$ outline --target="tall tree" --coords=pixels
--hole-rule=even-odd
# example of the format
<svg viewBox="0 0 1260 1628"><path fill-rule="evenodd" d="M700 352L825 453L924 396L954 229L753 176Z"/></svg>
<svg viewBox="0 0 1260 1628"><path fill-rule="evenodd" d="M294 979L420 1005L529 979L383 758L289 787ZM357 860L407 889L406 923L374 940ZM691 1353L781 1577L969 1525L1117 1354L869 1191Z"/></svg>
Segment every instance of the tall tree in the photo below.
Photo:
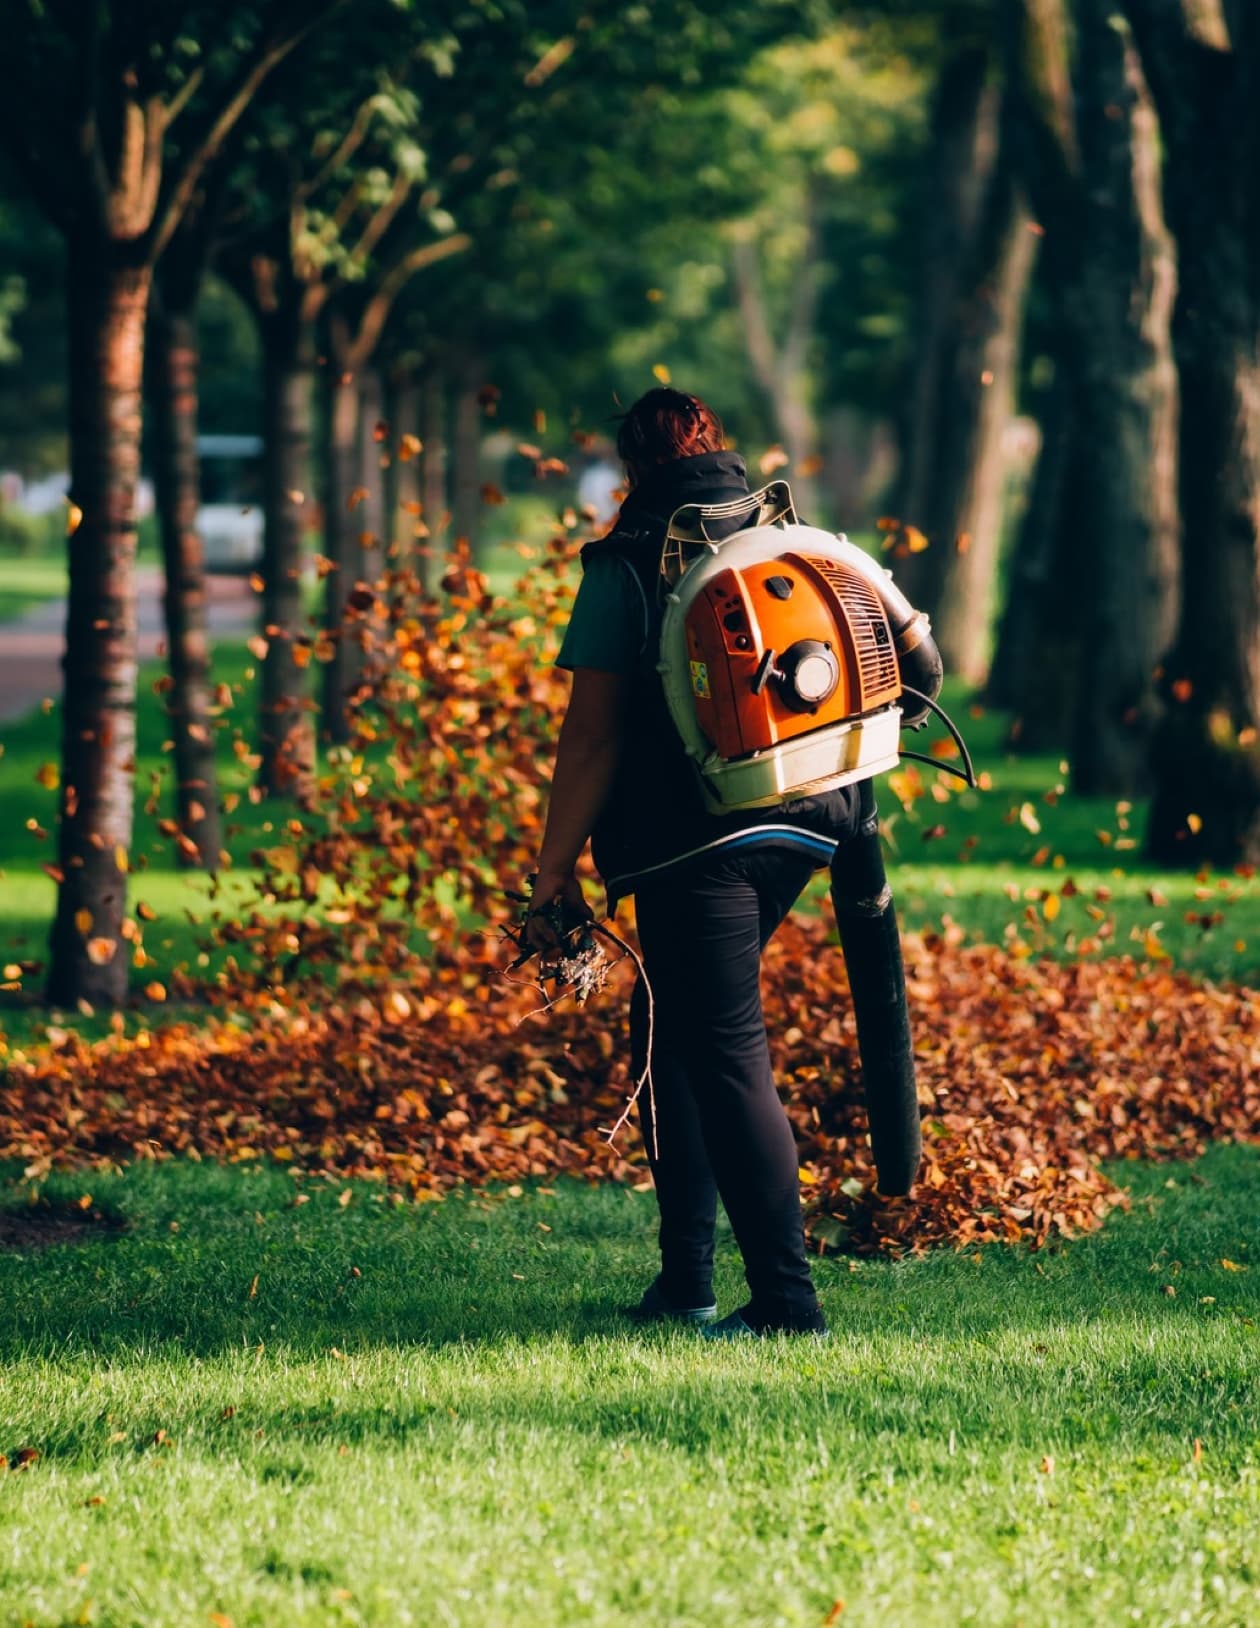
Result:
<svg viewBox="0 0 1260 1628"><path fill-rule="evenodd" d="M159 261L149 316L146 369L151 416L149 442L164 571L164 604L169 672L167 708L172 730L180 862L216 869L219 863L220 829L210 675L211 669L204 548L196 522L201 499L197 443L199 366L198 301L209 248L210 228L204 195L191 206Z"/></svg>
<svg viewBox="0 0 1260 1628"><path fill-rule="evenodd" d="M1232 863L1260 858L1260 386L1260 129L1260 9L1248 0L1124 0L1163 132L1165 206L1177 244L1179 276L1172 337L1180 380L1180 501L1184 529L1180 611L1175 638L1162 664L1167 711L1154 742L1155 791L1148 824L1148 851L1162 863Z"/></svg>
<svg viewBox="0 0 1260 1628"><path fill-rule="evenodd" d="M1021 169L1043 236L1043 284L1051 304L1058 366L1065 376L1052 400L1057 409L1072 404L1060 422L1047 425L1046 456L1060 457L1056 439L1064 428L1074 441L1068 480L1053 495L1053 516L1033 514L1020 546L1038 557L1016 562L1014 593L1034 586L1042 631L1028 642L1045 656L1057 645L1057 663L1025 672L1025 693L1014 699L1027 718L1046 714L1046 690L1072 689L1072 774L1077 790L1131 796L1146 790L1149 741L1157 709L1154 668L1172 633L1175 612L1178 517L1176 482L1176 380L1169 333L1176 274L1172 241L1163 219L1159 182L1159 137L1155 116L1129 30L1107 0L1077 0L1071 13L1064 0L1018 0L1009 65Z"/></svg>
<svg viewBox="0 0 1260 1628"><path fill-rule="evenodd" d="M1009 112L986 28L976 34L976 8L964 6L939 79L923 182L923 242L917 258L922 271L905 430L903 475L897 501L899 514L928 544L908 554L899 571L909 595L929 612L946 667L976 684L984 679L988 662L988 634L1004 511L1004 436L1013 413L1016 373L1024 305L1036 249L1011 150Z"/></svg>
<svg viewBox="0 0 1260 1628"><path fill-rule="evenodd" d="M321 319L335 316L325 329L331 347L329 425L342 444L325 449L326 550L331 548L326 620L335 630L328 693L344 695L340 630L355 574L348 508L356 483L357 371L371 355L400 289L422 266L464 247L467 241L449 230L416 244L413 237L383 268L377 259L382 243L416 193L422 157L413 147L396 155L390 172L381 170L376 126L405 121L408 97L394 90L377 64L392 50L407 58L396 28L378 30L375 52L364 44L361 18L355 17L355 40L333 31L301 75L283 77L274 104L248 133L225 210L231 224L218 243L215 262L257 321L264 368L264 534L259 782L268 793L285 794L306 782L312 763L311 705L304 694L309 642L303 642L302 578L311 453L314 438L313 397ZM407 41L413 53L425 38L425 23Z"/></svg>
<svg viewBox="0 0 1260 1628"><path fill-rule="evenodd" d="M0 133L35 197L65 235L67 252L72 496L79 522L70 542L56 918L50 936L49 997L60 1004L118 1005L126 992L127 958L121 933L132 828L136 661L135 554L144 334L154 264L176 230L208 165L269 75L338 0L217 5L176 4L156 11L133 0L102 0L89 7L6 2L3 15L13 60L21 63L0 103Z"/></svg>

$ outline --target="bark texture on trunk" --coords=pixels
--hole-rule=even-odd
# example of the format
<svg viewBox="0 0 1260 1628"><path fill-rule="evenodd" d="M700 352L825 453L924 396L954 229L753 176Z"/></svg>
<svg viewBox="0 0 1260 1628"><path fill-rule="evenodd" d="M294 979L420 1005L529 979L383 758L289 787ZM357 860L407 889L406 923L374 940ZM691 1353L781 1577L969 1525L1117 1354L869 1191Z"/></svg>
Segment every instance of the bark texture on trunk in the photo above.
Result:
<svg viewBox="0 0 1260 1628"><path fill-rule="evenodd" d="M995 90L989 84L990 52L982 47L971 46L954 52L943 65L933 100L928 160L922 187L922 205L915 217L922 235L919 253L921 271L914 318L913 370L907 393L907 407L900 426L902 449L896 507L910 520L927 512L936 475L936 445L941 403L955 338L955 310L962 273L976 228L984 188L996 157L998 102Z"/></svg>
<svg viewBox="0 0 1260 1628"><path fill-rule="evenodd" d="M467 358L459 368L454 410L452 445L453 531L456 539L465 539L474 559L478 557L482 517L481 442L481 410L478 394L483 375L479 361Z"/></svg>
<svg viewBox="0 0 1260 1628"><path fill-rule="evenodd" d="M373 678L374 652L379 644L386 552L385 471L382 466L385 401L382 374L370 361L360 369L358 398L357 465L359 490L365 495L356 513L355 566L357 573L356 586L371 593L370 600L364 595L352 609L351 643L353 666L351 697Z"/></svg>
<svg viewBox="0 0 1260 1628"><path fill-rule="evenodd" d="M420 391L413 371L408 369L394 378L391 415L393 427L393 532L397 545L397 564L402 573L414 572L422 588L427 590L430 580L430 558L424 533L424 446L422 436Z"/></svg>
<svg viewBox="0 0 1260 1628"><path fill-rule="evenodd" d="M1058 668L1046 664L1038 651L1043 627L1064 625L1058 600L1064 583L1071 581L1059 551L1067 528L1062 518L1069 463L1075 437L1075 415L1068 372L1060 361L1040 411L1041 444L1009 566L1006 594L984 693L987 705L1012 711L1020 721L1019 739L1024 736L1024 723L1049 688L1062 689ZM1066 731L1050 736L1034 731L1029 734L1044 746L1062 746ZM1069 610L1074 666L1078 619ZM1058 716L1065 727L1071 710L1060 706Z"/></svg>
<svg viewBox="0 0 1260 1628"><path fill-rule="evenodd" d="M122 931L126 906L126 878L133 825L137 614L134 573L137 540L136 493L140 470L144 337L151 276L147 266L130 263L124 252L94 236L71 239L69 259L70 419L71 498L83 517L69 541L69 580L66 631L58 897L50 938L49 1000L58 1005L118 1006L126 995L129 953Z"/></svg>
<svg viewBox="0 0 1260 1628"><path fill-rule="evenodd" d="M425 540L431 574L435 575L448 546L447 533L450 521L447 486L448 474L447 411L446 377L442 367L432 365L426 370L421 385L420 401L422 452L422 515L429 534Z"/></svg>
<svg viewBox="0 0 1260 1628"><path fill-rule="evenodd" d="M1002 537L1005 491L1005 433L1012 418L1024 303L1036 251L1036 239L1028 229L1029 218L1009 177L995 179L978 245L986 267L959 310L963 330L954 356L951 395L955 416L941 424L941 447L948 461L940 469L935 526L927 530L931 547L921 555L927 587L920 601L932 617L934 636L947 670L975 685L982 684L987 673L997 566Z"/></svg>
<svg viewBox="0 0 1260 1628"><path fill-rule="evenodd" d="M901 518L927 536L928 548L897 561L897 576L911 600L928 612L947 670L982 683L988 667L989 627L1004 508L1004 435L1012 414L1023 310L1037 245L1016 182L1000 97L988 78L988 52L967 50L948 66L938 99L931 185L936 198L928 217L936 220L927 258L941 260L924 277L917 328L919 332L899 508Z"/></svg>
<svg viewBox="0 0 1260 1628"><path fill-rule="evenodd" d="M324 580L323 621L332 644L331 655L322 668L322 732L334 744L348 740L347 702L358 671L352 628L347 624L348 606L357 578L361 518L357 493L359 409L358 391L353 375L337 372L330 381L325 417L327 436L324 452L324 520L323 551L331 566Z"/></svg>
<svg viewBox="0 0 1260 1628"><path fill-rule="evenodd" d="M1034 484L1034 505L1057 489L1058 507L1046 516L1031 513L1012 570L1012 604L1002 632L1025 639L1025 652L1001 651L1003 669L989 693L1014 704L1022 726L1017 743L1031 750L1069 749L1074 786L1083 791L1133 797L1146 789L1146 759L1157 706L1153 672L1174 618L1178 525L1175 442L1177 390L1169 336L1176 264L1159 197L1158 132L1150 99L1127 27L1106 0L1080 0L1073 13L1075 52L1068 55L1068 12L1063 0L1022 0L1012 9L1009 64L1018 164L1044 234L1043 290L1054 315L1058 380L1051 399L1058 421L1046 426L1046 478Z"/></svg>
<svg viewBox="0 0 1260 1628"><path fill-rule="evenodd" d="M260 710L260 784L268 794L290 794L304 790L314 765L310 705L305 699L303 669L295 655L302 622L303 517L309 467L313 361L308 327L282 310L260 322L264 371L264 541L262 633L268 647L261 663Z"/></svg>
<svg viewBox="0 0 1260 1628"><path fill-rule="evenodd" d="M370 585L378 583L384 568L386 536L385 473L382 461L387 452L384 439L385 401L383 382L380 370L370 363L362 368L359 377L359 403L357 443L358 486L365 495L358 511L358 523L356 567L360 579Z"/></svg>
<svg viewBox="0 0 1260 1628"><path fill-rule="evenodd" d="M1030 503L1012 561L1010 595L1000 631L995 666L1001 661L1008 698L994 697L994 704L1010 705L1013 715L1007 744L1011 749L1038 753L1065 752L1079 708L1082 673L1081 645L1088 612L1088 588L1095 565L1092 535L1082 520L1091 501L1089 463L1081 433L1076 378L1062 366L1047 406L1042 451L1034 478Z"/></svg>
<svg viewBox="0 0 1260 1628"><path fill-rule="evenodd" d="M217 870L221 843L216 774L204 555L196 520L200 504L199 464L197 451L199 350L195 306L177 306L165 288L159 287L151 303L148 342L148 391L152 409L151 442L155 496L164 566L164 605L171 686L167 699L174 749L177 818L181 835L178 852L181 863Z"/></svg>
<svg viewBox="0 0 1260 1628"><path fill-rule="evenodd" d="M391 367L383 373L384 417L388 426L387 440L379 449L382 455L383 544L388 568L395 573L409 566L410 534L409 518L401 507L404 501L405 471L409 463L414 461L411 441L407 442L406 459L403 455L403 435L417 437L415 393L406 374Z"/></svg>
<svg viewBox="0 0 1260 1628"><path fill-rule="evenodd" d="M1179 516L1177 489L1177 380L1170 335L1177 265L1160 198L1158 126L1135 48L1107 0L1084 0L1077 17L1080 169L1079 240L1091 245L1069 289L1065 318L1075 320L1085 503L1078 518L1093 538L1071 759L1074 788L1089 794L1133 796L1149 790L1149 748L1158 713L1154 670L1173 633L1176 617Z"/></svg>
<svg viewBox="0 0 1260 1628"><path fill-rule="evenodd" d="M343 743L350 738L350 711L363 679L372 641L372 606L366 603L365 592L377 586L384 568L385 486L382 458L386 455L383 385L379 371L369 364L357 372L337 371L330 387L326 418L325 554L334 567L325 579L324 621L334 652L323 668L323 731L332 742Z"/></svg>
<svg viewBox="0 0 1260 1628"><path fill-rule="evenodd" d="M1173 341L1181 383L1180 492L1183 528L1180 614L1175 639L1162 667L1167 709L1151 750L1155 788L1147 829L1148 850L1161 864L1228 864L1260 860L1260 432L1260 202L1254 177L1260 150L1260 16L1254 6L1227 6L1205 36L1199 15L1152 0L1127 0L1127 9L1160 117L1164 141L1165 202L1178 249L1180 282L1174 316Z"/></svg>

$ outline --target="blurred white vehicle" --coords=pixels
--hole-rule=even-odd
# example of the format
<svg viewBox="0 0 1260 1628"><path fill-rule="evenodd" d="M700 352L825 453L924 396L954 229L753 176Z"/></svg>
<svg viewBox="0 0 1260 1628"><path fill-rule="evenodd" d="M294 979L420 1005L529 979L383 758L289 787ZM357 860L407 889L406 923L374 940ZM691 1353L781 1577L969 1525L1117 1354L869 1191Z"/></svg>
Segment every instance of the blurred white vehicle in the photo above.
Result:
<svg viewBox="0 0 1260 1628"><path fill-rule="evenodd" d="M0 480L3 498L24 514L36 518L41 518L54 513L64 514L69 500L71 478L68 472L62 471L27 483L15 472L6 473ZM136 490L137 519L145 519L154 512L154 490L152 482L148 477L140 476Z"/></svg>
<svg viewBox="0 0 1260 1628"><path fill-rule="evenodd" d="M619 510L619 504L615 495L626 483L623 467L606 458L602 458L582 472L578 485L579 508L592 510L594 523L602 527L612 522Z"/></svg>
<svg viewBox="0 0 1260 1628"><path fill-rule="evenodd" d="M200 472L201 503L196 521L203 544L206 570L220 572L242 572L254 569L261 561L263 533L262 482L262 440L259 436L208 434L197 437Z"/></svg>
<svg viewBox="0 0 1260 1628"><path fill-rule="evenodd" d="M35 481L25 483L13 500L14 506L26 514L35 517L41 517L56 511L65 512L70 483L69 472L60 472Z"/></svg>

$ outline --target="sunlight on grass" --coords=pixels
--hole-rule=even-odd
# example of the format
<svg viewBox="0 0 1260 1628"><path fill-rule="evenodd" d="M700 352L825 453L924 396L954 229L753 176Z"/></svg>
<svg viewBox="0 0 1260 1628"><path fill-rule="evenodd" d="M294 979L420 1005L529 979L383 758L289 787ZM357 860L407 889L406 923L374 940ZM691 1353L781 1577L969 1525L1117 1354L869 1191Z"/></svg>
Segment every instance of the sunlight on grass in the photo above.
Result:
<svg viewBox="0 0 1260 1628"><path fill-rule="evenodd" d="M0 557L0 622L13 620L23 616L37 605L64 596L68 578L68 568L64 551L29 557Z"/></svg>
<svg viewBox="0 0 1260 1628"><path fill-rule="evenodd" d="M626 1330L616 1308L636 1297L654 1268L651 1195L571 1183L457 1194L438 1204L397 1206L375 1187L300 1183L274 1169L139 1165L123 1177L55 1177L53 1193L117 1209L130 1228L105 1240L0 1259L6 1452L31 1445L41 1457L0 1481L0 1599L6 1620L190 1623L217 1611L238 1624L679 1622L820 1623L841 1599L853 1621L1250 1621L1260 1589L1260 1388L1254 1363L1260 1166L1254 1151L1219 1148L1195 1165L1126 1168L1135 1208L1093 1237L1037 1255L1005 1248L892 1262L825 1260L815 1268L833 1338L713 1348L692 1332ZM718 1283L723 1307L737 1303L740 1287L728 1240Z"/></svg>

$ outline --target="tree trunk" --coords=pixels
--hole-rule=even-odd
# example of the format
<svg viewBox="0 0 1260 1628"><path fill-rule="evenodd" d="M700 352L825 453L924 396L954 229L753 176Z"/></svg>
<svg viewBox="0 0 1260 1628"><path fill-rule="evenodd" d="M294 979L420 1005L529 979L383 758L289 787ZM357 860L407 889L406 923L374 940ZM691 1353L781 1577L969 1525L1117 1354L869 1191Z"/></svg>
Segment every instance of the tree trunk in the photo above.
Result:
<svg viewBox="0 0 1260 1628"><path fill-rule="evenodd" d="M1012 420L1023 309L1036 249L1027 214L1011 186L996 184L984 241L993 248L990 268L963 309L964 334L955 357L954 388L957 439L947 433L942 438L946 449L952 445L957 482L942 485L938 525L928 534L934 545L920 559L932 559L933 586L922 602L932 616L934 636L946 668L973 685L982 685L988 668L996 575L1002 539L1006 475L1005 433Z"/></svg>
<svg viewBox="0 0 1260 1628"><path fill-rule="evenodd" d="M811 199L809 233L800 264L794 302L781 340L774 335L762 277L757 242L743 237L735 242L732 252L732 273L749 363L788 461L786 472L797 511L807 522L817 519L818 489L812 471L817 447L817 426L810 396L807 355L813 338L819 285L820 240L815 208Z"/></svg>
<svg viewBox="0 0 1260 1628"><path fill-rule="evenodd" d="M144 334L152 273L98 237L70 239L68 288L71 496L82 517L68 544L69 578L64 666L62 788L58 848L58 899L51 935L48 998L58 1006L118 1007L127 995L128 955L122 929L126 906L126 877L133 829L137 610L134 572L137 537L136 495L140 469Z"/></svg>
<svg viewBox="0 0 1260 1628"><path fill-rule="evenodd" d="M1005 599L983 697L988 706L1012 711L1019 719L1029 713L1035 697L1058 683L1059 674L1039 659L1040 630L1046 621L1061 623L1058 604L1051 610L1054 587L1063 574L1059 568L1059 546L1065 527L1062 514L1075 417L1066 369L1061 360L1056 365L1054 380L1040 408L1041 444L1010 561ZM1048 743L1062 748L1064 735ZM1059 714L1065 722L1071 710L1063 707Z"/></svg>
<svg viewBox="0 0 1260 1628"><path fill-rule="evenodd" d="M1042 456L1033 484L1032 503L1017 545L1012 581L1009 627L1005 617L1000 637L1008 640L1011 723L1007 744L1012 751L1066 753L1078 707L1089 584L1094 567L1093 535L1083 521L1090 505L1090 459L1084 443L1075 380L1062 368L1047 409Z"/></svg>
<svg viewBox="0 0 1260 1628"><path fill-rule="evenodd" d="M398 569L406 576L413 572L421 588L427 592L430 580L429 556L424 535L424 447L421 435L421 407L420 394L413 371L408 368L395 374L392 387L392 473L394 478L391 505L393 533L396 540Z"/></svg>
<svg viewBox="0 0 1260 1628"><path fill-rule="evenodd" d="M356 586L371 590L371 600L352 607L351 643L353 664L352 694L362 690L366 676L370 680L375 646L379 643L381 601L386 549L385 471L381 460L387 449L384 439L385 404L382 375L378 368L367 362L359 372L357 451L358 485L364 499L355 512L357 521L355 556Z"/></svg>
<svg viewBox="0 0 1260 1628"><path fill-rule="evenodd" d="M197 446L199 353L195 306L177 306L161 286L150 303L148 372L154 486L164 564L164 605L171 684L167 704L174 743L177 818L181 835L178 852L181 863L217 869L221 844L213 731L204 557L197 525L200 496Z"/></svg>
<svg viewBox="0 0 1260 1628"><path fill-rule="evenodd" d="M425 543L431 575L437 574L436 568L446 549L445 534L450 520L447 491L446 381L442 367L433 366L426 370L421 387L422 488L422 514L428 533Z"/></svg>
<svg viewBox="0 0 1260 1628"><path fill-rule="evenodd" d="M362 368L359 378L359 404L357 446L359 488L365 495L358 512L358 552L356 566L360 579L375 585L383 572L386 542L385 471L381 460L387 453L385 438L385 403L382 377L379 370L369 363Z"/></svg>
<svg viewBox="0 0 1260 1628"><path fill-rule="evenodd" d="M1064 317L1078 326L1075 351L1080 371L1081 432L1088 504L1079 517L1095 540L1092 573L1084 584L1087 612L1071 762L1073 785L1079 792L1130 797L1149 791L1149 745L1159 710L1153 673L1175 630L1179 528L1177 484L1177 379L1171 344L1171 319L1176 283L1175 255L1160 199L1159 131L1135 50L1124 26L1113 19L1109 0L1087 0L1078 12L1079 125L1082 169L1081 240L1091 245L1079 268Z"/></svg>
<svg viewBox="0 0 1260 1628"><path fill-rule="evenodd" d="M956 309L963 269L970 256L985 187L996 162L999 100L995 87L989 84L990 51L971 45L952 54L944 64L933 101L927 165L916 219L923 234L918 256L921 271L913 329L913 367L901 429L902 453L896 510L914 524L930 510L937 473L936 445L946 382L952 373L951 353L956 340Z"/></svg>
<svg viewBox="0 0 1260 1628"><path fill-rule="evenodd" d="M307 326L282 310L261 320L264 373L264 543L262 613L266 652L261 662L259 783L268 794L290 794L303 791L314 764L308 703L303 699L303 670L294 654L302 627L303 505L307 501L313 360Z"/></svg>
<svg viewBox="0 0 1260 1628"><path fill-rule="evenodd" d="M887 513L886 492L896 466L897 450L895 427L885 418L873 418L851 406L840 405L828 412L823 426L826 449L824 464L825 487L832 513L840 529L849 532L870 528L878 515Z"/></svg>
<svg viewBox="0 0 1260 1628"><path fill-rule="evenodd" d="M408 442L408 458L401 457L403 435L415 435L415 395L405 375L391 369L383 374L384 414L388 427L387 441L379 448L382 455L382 496L384 515L382 538L388 569L395 574L406 570L410 563L410 527L401 505L404 500L405 469L413 459Z"/></svg>
<svg viewBox="0 0 1260 1628"><path fill-rule="evenodd" d="M482 378L481 366L474 360L466 360L459 369L452 442L453 508L452 523L455 537L466 541L474 559L478 558L482 516L481 443L481 412L478 391Z"/></svg>
<svg viewBox="0 0 1260 1628"><path fill-rule="evenodd" d="M1183 554L1181 613L1176 641L1163 666L1169 709L1156 735L1153 758L1156 788L1148 823L1148 851L1162 864L1230 864L1260 861L1260 755L1256 743L1260 719L1260 326L1244 290L1239 245L1222 242L1223 232L1215 240L1220 262L1185 267L1186 300L1196 299L1178 324L1182 401L1181 496L1186 542Z"/></svg>
<svg viewBox="0 0 1260 1628"><path fill-rule="evenodd" d="M1173 343L1181 383L1180 492L1183 528L1180 616L1173 646L1162 665L1167 708L1151 751L1155 788L1147 829L1147 851L1161 864L1231 864L1260 861L1260 372L1260 200L1256 192L1257 105L1260 100L1260 22L1254 6L1235 5L1216 15L1127 0L1127 8L1159 113L1165 158L1165 199L1178 250L1180 283L1173 321Z"/></svg>
<svg viewBox="0 0 1260 1628"><path fill-rule="evenodd" d="M357 673L352 629L348 624L348 605L357 575L360 520L355 490L358 465L359 400L353 376L336 370L331 380L326 412L325 483L323 510L325 555L332 567L324 579L324 626L331 640L332 654L322 667L322 730L333 743L344 743L349 735L347 700Z"/></svg>
<svg viewBox="0 0 1260 1628"><path fill-rule="evenodd" d="M920 298L918 361L912 392L900 516L926 536L928 547L902 557L895 569L910 599L929 613L946 668L974 684L983 681L987 668L993 591L1002 532L1005 479L1004 435L1012 415L1023 306L1037 246L1016 183L1003 110L995 89L986 83L987 53L967 51L955 61L938 100L939 155L931 176L943 205L931 212L941 220L929 258L942 261L926 278Z"/></svg>

